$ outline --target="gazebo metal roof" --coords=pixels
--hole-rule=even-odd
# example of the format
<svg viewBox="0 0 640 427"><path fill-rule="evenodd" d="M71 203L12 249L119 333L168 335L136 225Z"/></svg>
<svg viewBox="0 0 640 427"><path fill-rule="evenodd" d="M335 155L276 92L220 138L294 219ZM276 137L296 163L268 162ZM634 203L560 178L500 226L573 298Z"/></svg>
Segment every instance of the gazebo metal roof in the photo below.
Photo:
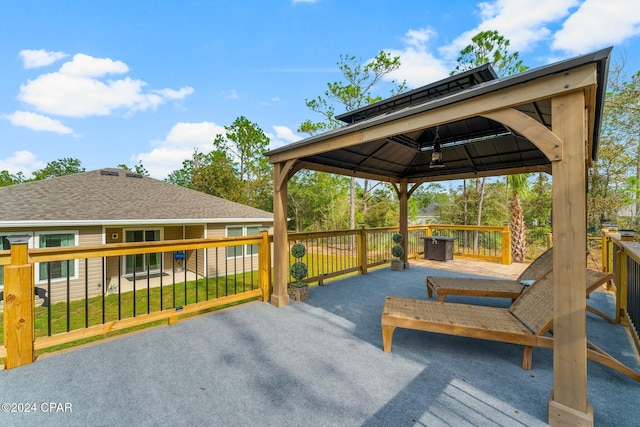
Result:
<svg viewBox="0 0 640 427"><path fill-rule="evenodd" d="M544 153L524 136L499 122L483 116L468 116L455 121L427 127L418 127L346 147L320 151L308 150L309 154L296 157L303 163L305 168L385 181L407 179L411 182L419 182L537 171L550 172L550 161ZM447 106L457 104L493 92L508 88L517 91L519 85L551 75L556 75L588 63L595 63L598 68L598 90L595 94L595 108L589 138L590 158L596 160L599 128L595 123L599 123L602 110L610 48L499 79L488 64L475 69L335 117L348 123L343 127L267 152L270 159L279 158L330 139L364 130ZM512 107L551 130L551 95L542 97ZM431 168L430 164L436 135L440 138L444 168Z"/></svg>

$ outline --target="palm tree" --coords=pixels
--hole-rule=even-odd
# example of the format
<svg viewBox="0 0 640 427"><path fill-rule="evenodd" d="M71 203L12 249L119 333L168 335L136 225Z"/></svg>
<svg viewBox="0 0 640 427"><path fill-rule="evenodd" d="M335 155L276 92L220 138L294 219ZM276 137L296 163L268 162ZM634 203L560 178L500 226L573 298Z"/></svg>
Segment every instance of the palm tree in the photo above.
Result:
<svg viewBox="0 0 640 427"><path fill-rule="evenodd" d="M507 175L507 186L512 190L512 197L509 203L510 215L511 240L512 261L520 263L524 262L526 251L526 225L524 221L524 217L519 195L528 189L528 180L529 174Z"/></svg>

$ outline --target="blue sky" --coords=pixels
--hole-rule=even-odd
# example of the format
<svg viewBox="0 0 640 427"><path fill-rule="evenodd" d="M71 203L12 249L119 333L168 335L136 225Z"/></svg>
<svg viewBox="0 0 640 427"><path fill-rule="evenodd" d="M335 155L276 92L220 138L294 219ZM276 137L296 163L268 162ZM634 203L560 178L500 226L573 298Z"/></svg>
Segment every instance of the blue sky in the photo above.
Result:
<svg viewBox="0 0 640 427"><path fill-rule="evenodd" d="M499 0L482 2L455 0L442 1L278 0L253 1L179 0L69 0L64 2L23 0L0 0L0 169L28 176L51 161L66 157L78 158L87 170L142 162L154 177L163 179L196 150L210 152L214 137L241 115L258 124L271 139L272 149L304 138L295 131L305 119L321 119L305 107L305 100L323 94L327 82L342 79L336 65L342 53L367 61L383 49L400 56L402 65L392 78L406 81L411 89L444 78L455 66L456 54L481 30L499 30L531 68L614 45L613 62L624 62L628 75L640 70L640 5L638 0ZM390 88L383 84L379 94L387 96Z"/></svg>

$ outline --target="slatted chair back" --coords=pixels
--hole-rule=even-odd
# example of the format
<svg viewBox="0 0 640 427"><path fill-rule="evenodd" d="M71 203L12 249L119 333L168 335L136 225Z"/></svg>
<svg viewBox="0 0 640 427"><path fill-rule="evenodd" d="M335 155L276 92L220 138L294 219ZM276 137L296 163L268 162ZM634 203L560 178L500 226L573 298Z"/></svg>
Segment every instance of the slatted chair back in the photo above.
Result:
<svg viewBox="0 0 640 427"><path fill-rule="evenodd" d="M553 246L544 252L529 265L522 273L518 279L520 281L534 281L542 277L552 270L553 266Z"/></svg>
<svg viewBox="0 0 640 427"><path fill-rule="evenodd" d="M537 335L543 335L551 329L553 320L553 272L549 272L544 276L526 289L522 294L510 307L509 311L523 323L533 333ZM610 273L587 269L586 273L585 292L587 295L608 281L612 279L612 274Z"/></svg>
<svg viewBox="0 0 640 427"><path fill-rule="evenodd" d="M522 293L510 307L509 311L516 317L535 335L544 335L551 327L553 319L553 273L549 272L537 280Z"/></svg>

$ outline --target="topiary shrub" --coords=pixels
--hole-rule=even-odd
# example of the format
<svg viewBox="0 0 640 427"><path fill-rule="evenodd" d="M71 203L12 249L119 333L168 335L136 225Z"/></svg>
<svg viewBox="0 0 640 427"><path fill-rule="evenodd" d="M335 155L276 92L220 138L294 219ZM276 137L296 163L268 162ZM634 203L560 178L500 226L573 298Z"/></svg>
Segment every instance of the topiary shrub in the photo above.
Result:
<svg viewBox="0 0 640 427"><path fill-rule="evenodd" d="M392 236L392 240L395 244L391 249L391 255L397 259L392 260L391 264L392 270L396 271L401 270L405 268L400 258L404 255L404 250L400 244L403 240L403 236L399 233L394 233Z"/></svg>
<svg viewBox="0 0 640 427"><path fill-rule="evenodd" d="M306 253L306 249L304 245L300 243L297 243L293 245L291 249L291 253L294 258L299 259L303 257Z"/></svg>
<svg viewBox="0 0 640 427"><path fill-rule="evenodd" d="M292 277L297 281L291 285L298 287L306 286L306 284L301 282L308 274L308 269L305 263L302 262L301 259L306 253L306 249L304 245L300 243L297 243L292 246L290 251L292 255L297 261L293 263L290 269L290 273Z"/></svg>
<svg viewBox="0 0 640 427"><path fill-rule="evenodd" d="M308 269L306 265L302 262L298 261L299 262L296 262L292 265L290 270L291 276L299 282L308 276Z"/></svg>
<svg viewBox="0 0 640 427"><path fill-rule="evenodd" d="M394 257L399 258L403 256L404 252L403 248L401 246L397 245L395 246L393 246L391 250L391 253Z"/></svg>

